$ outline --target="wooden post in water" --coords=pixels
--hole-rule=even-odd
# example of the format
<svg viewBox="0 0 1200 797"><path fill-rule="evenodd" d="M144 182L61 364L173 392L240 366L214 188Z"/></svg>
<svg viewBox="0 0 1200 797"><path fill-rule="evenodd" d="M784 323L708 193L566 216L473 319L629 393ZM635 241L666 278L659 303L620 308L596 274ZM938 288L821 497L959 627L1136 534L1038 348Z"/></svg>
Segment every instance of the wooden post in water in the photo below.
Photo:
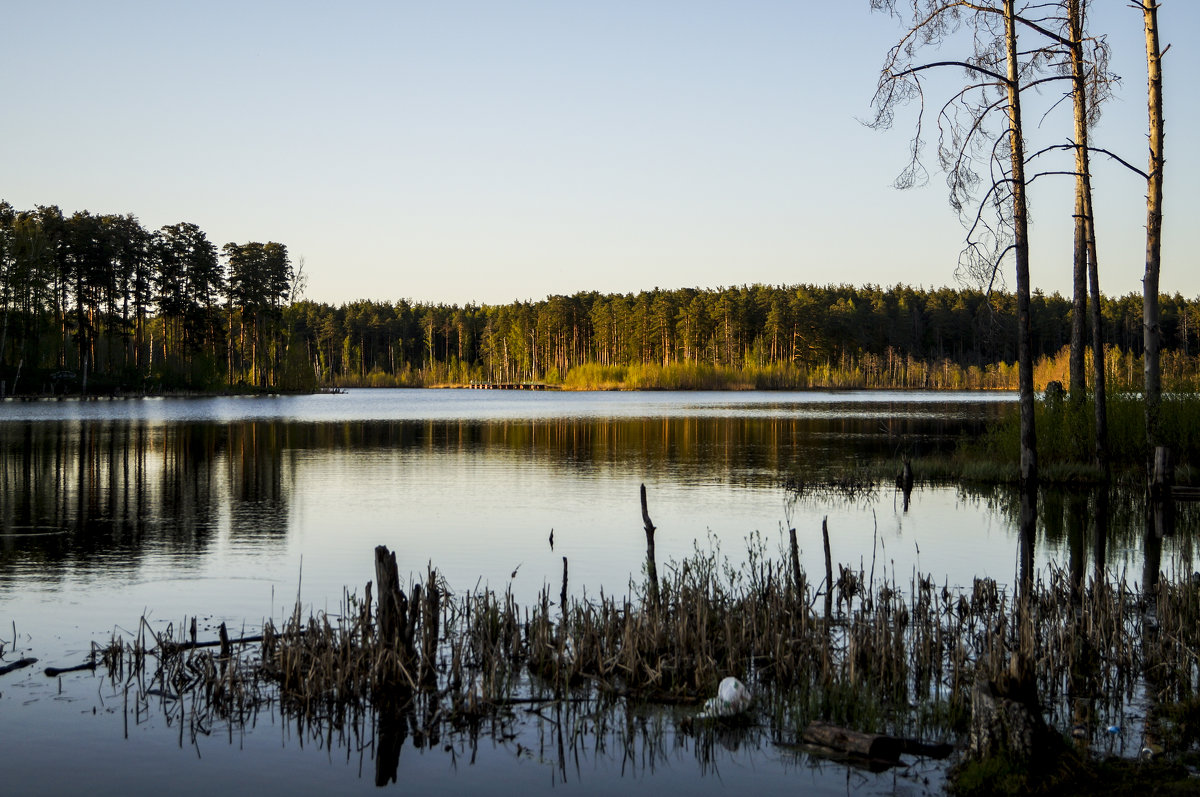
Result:
<svg viewBox="0 0 1200 797"><path fill-rule="evenodd" d="M421 683L423 687L436 687L436 661L439 636L440 604L440 592L436 584L436 572L430 567L428 571L425 592L425 602L423 616L423 634L421 640L422 653L421 670Z"/></svg>
<svg viewBox="0 0 1200 797"><path fill-rule="evenodd" d="M649 581L650 599L653 605L657 607L659 600L659 587L656 569L654 533L656 529L651 521L648 511L646 489L644 483L640 487L641 508L647 542L647 573Z"/></svg>
<svg viewBox="0 0 1200 797"><path fill-rule="evenodd" d="M897 476L896 482L897 486L901 491L903 499L903 512L908 511L914 484L914 477L910 459L906 452L903 457L903 462L901 471Z"/></svg>
<svg viewBox="0 0 1200 797"><path fill-rule="evenodd" d="M406 632L408 608L408 601L400 587L395 554L382 545L375 548L376 581L378 585L378 607L377 614L380 643L386 647L393 647L398 640L404 640L407 636Z"/></svg>
<svg viewBox="0 0 1200 797"><path fill-rule="evenodd" d="M826 620L830 620L832 613L833 585L832 574L831 553L827 521L827 515L822 520L822 528L824 551L824 559L826 575L825 608L825 614Z"/></svg>
<svg viewBox="0 0 1200 797"><path fill-rule="evenodd" d="M789 529L790 547L790 553L793 581L793 588L795 591L795 598L798 602L804 600L803 577L799 561L796 529L794 527Z"/></svg>
<svg viewBox="0 0 1200 797"><path fill-rule="evenodd" d="M560 612L563 619L566 620L567 597L568 575L568 560L566 556L562 556L563 568L562 584L560 596Z"/></svg>
<svg viewBox="0 0 1200 797"><path fill-rule="evenodd" d="M415 636L420 617L422 589L420 584L413 584L411 601L409 608L407 623L403 632L403 639L404 649L409 661L413 660L416 650Z"/></svg>

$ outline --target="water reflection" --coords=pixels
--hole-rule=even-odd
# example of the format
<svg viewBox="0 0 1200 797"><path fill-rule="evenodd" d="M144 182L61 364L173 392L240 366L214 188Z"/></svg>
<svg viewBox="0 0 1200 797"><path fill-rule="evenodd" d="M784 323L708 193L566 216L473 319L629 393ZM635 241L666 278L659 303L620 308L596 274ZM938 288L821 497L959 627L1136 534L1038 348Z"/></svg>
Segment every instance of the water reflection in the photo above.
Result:
<svg viewBox="0 0 1200 797"><path fill-rule="evenodd" d="M912 416L881 421L869 413L812 417L690 417L593 419L297 422L284 420L161 423L139 420L0 423L0 564L19 556L59 566L133 568L145 550L202 555L226 516L233 537L283 537L288 533L292 485L283 476L299 459L318 467L338 455L369 456L374 452L466 455L498 462L533 462L584 475L634 472L693 482L774 485L785 472L822 471L891 453L901 439L918 441L924 451L948 449L964 430L964 421L937 416Z"/></svg>
<svg viewBox="0 0 1200 797"><path fill-rule="evenodd" d="M758 416L743 409L733 416L685 414L660 417L303 421L276 419L163 423L143 418L0 423L0 580L10 580L18 570L48 580L67 570L118 572L134 570L148 553L194 563L209 552L219 534L265 546L282 543L301 524L330 512L349 524L388 489L416 485L426 502L449 507L463 500L463 479L517 484L528 466L587 482L656 479L682 486L719 485L777 490L783 476L818 478L868 460L950 451L962 434L977 434L996 408L987 406L970 413L884 404L871 411L828 411L790 416L772 409ZM1164 512L1146 508L1138 491L1068 494L1048 489L1028 502L1009 489L960 487L960 503L978 503L1004 517L1017 535L1017 573L1023 581L1035 571L1038 529L1050 551L1062 551L1075 583L1082 583L1089 555L1097 575L1106 569L1111 527L1121 550L1144 549L1144 584L1152 584L1160 562ZM508 524L516 527L529 507L513 499ZM360 483L368 476L379 481L373 494L362 496ZM905 491L900 513L908 514L910 495Z"/></svg>
<svg viewBox="0 0 1200 797"><path fill-rule="evenodd" d="M156 624L197 614L250 623L297 595L295 559L304 557L305 601L337 604L342 586L366 583L374 544L390 543L414 570L432 558L455 590L471 589L478 581L525 596L557 581L568 556L573 589L620 591L641 574L644 541L637 499L639 483L647 483L663 569L710 529L736 559L748 534L772 531L785 515L784 476L820 476L875 459L945 452L1007 407L824 401L817 412L775 402L681 405L656 416L603 409L626 397L527 397L541 407L536 417L445 409L446 417L388 417L377 408L290 417L148 417L106 406L104 417L0 422L0 606L23 630L11 649L71 665L95 633L157 608ZM1025 590L1047 565L1066 568L1073 586L1126 571L1149 590L1163 568L1191 568L1196 507L1182 507L1171 538L1136 490L1067 493L1047 489L1032 497L1004 487L918 488L910 495L881 488L841 505L819 495L786 519L800 534L801 565L808 574L821 574L821 518L829 513L834 562L888 573L897 585L919 571L954 589L984 574ZM746 738L677 733L674 718L629 709L597 732L561 734L596 717L530 713L519 740L491 727L478 734L420 715L367 722L345 749L366 753L366 781L445 785L443 759L503 758L503 767L459 774L462 791L493 786L489 771L511 776L513 752L553 771L556 784L591 777L623 789L617 778L697 763L700 775L751 769L777 754L759 731ZM27 694L30 713L54 708L51 682L43 677L0 696L12 705ZM1089 651L1080 649L1071 695L1094 702L1099 687ZM570 412L545 410L547 400L571 404ZM819 766L813 759L798 759L795 768ZM435 392L424 391L414 401L432 402ZM421 766L433 775L413 781Z"/></svg>

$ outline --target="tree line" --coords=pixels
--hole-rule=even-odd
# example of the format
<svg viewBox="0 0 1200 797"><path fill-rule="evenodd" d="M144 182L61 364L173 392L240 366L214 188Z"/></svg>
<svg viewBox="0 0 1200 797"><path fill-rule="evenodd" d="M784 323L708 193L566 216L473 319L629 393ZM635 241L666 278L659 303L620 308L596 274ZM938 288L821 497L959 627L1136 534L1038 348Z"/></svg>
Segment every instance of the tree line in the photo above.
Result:
<svg viewBox="0 0 1200 797"><path fill-rule="evenodd" d="M85 210L66 215L55 205L17 211L7 201L0 201L0 370L7 392L86 391L89 378L94 390L203 389L242 384L265 388L280 384L283 347L282 312L299 284L285 245L273 242L227 243L219 249L198 226L187 221L148 231L133 214L96 214Z"/></svg>
<svg viewBox="0 0 1200 797"><path fill-rule="evenodd" d="M784 366L829 375L815 382L785 382L777 386L840 385L835 373L864 372L862 385L899 387L1016 387L1014 370L999 366L1016 360L1016 305L1013 293L947 288L752 285L711 289L650 290L632 294L580 293L501 305L455 305L363 300L336 306L304 300L284 309L285 325L320 383L337 385L460 384L471 382L560 382L579 366L669 366L696 364L734 370ZM1162 297L1166 348L1180 356L1175 373L1191 375L1195 370L1189 363L1200 350L1200 299L1188 300L1177 294ZM1031 300L1035 353L1052 360L1069 344L1073 312L1071 299L1035 291ZM1141 357L1141 296L1103 299L1103 344L1116 366L1121 360L1116 352ZM959 384L918 376L945 367L996 371L997 378L986 384Z"/></svg>
<svg viewBox="0 0 1200 797"><path fill-rule="evenodd" d="M581 293L499 305L466 305L366 300L336 305L298 299L303 277L280 242L228 243L218 249L194 223L180 223L146 231L135 216L62 211L55 206L19 211L0 201L0 376L7 392L47 393L107 390L214 389L311 389L319 385L421 385L478 382L560 382L583 365L603 368L707 366L735 376L749 369L774 369L770 380L751 383L772 386L1014 387L1019 313L1015 294L996 290L797 284L647 290L634 294ZM1030 301L1032 350L1037 357L1054 360L1071 339L1077 310L1070 298L1034 291ZM1163 347L1179 355L1170 374L1187 378L1195 369L1187 364L1200 349L1200 300L1161 296ZM1101 347L1136 358L1143 353L1141 296L1102 299ZM1113 374L1128 372L1128 360L1115 356Z"/></svg>

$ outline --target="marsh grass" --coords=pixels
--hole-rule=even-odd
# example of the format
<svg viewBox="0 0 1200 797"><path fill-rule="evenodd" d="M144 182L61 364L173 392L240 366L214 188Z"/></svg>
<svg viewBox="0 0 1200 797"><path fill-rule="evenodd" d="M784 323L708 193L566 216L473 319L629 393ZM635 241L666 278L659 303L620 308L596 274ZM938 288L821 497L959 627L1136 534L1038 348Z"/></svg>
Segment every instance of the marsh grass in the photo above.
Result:
<svg viewBox="0 0 1200 797"><path fill-rule="evenodd" d="M337 612L302 615L298 608L280 623L265 622L259 643L190 646L182 625L156 634L144 620L132 639L115 638L97 654L140 720L154 697L182 733L210 733L216 721L231 729L252 725L263 708L277 709L302 732L333 740L359 738L401 723L415 741L486 728L503 736L516 706L576 711L593 733L606 730L621 705L674 706L684 730L723 677L733 675L749 684L757 700L748 722L779 742L794 741L808 722L819 718L864 731L947 741L958 737L968 716L973 683L1000 676L1018 648L1032 653L1039 694L1051 724L1065 732L1083 716L1086 738L1097 744L1108 725L1121 725L1131 702L1170 705L1196 701L1200 666L1200 588L1187 573L1164 577L1148 592L1119 579L1072 580L1063 570L1049 569L1025 584L1018 597L988 578L958 590L916 574L905 584L839 565L833 585L796 583L788 557L770 555L761 537L751 537L744 563L735 567L712 545L664 567L657 603L636 583L622 596L570 599L565 607L551 601L548 587L533 606L520 606L511 594L485 590L455 595L432 568L411 591L412 640L382 638L369 584L362 599L347 591ZM1177 738L1192 740L1191 716L1161 713L1163 725L1180 729ZM827 587L836 609L828 618L814 609Z"/></svg>
<svg viewBox="0 0 1200 797"><path fill-rule="evenodd" d="M1035 409L1040 478L1048 482L1097 482L1103 475L1091 465L1093 403L1090 395L1083 403L1073 405L1069 398L1061 400L1043 399L1036 402ZM1148 453L1145 437L1144 403L1138 393L1118 393L1107 396L1108 445L1110 461L1116 471L1133 472L1140 478L1144 470ZM1164 439L1169 440L1177 463L1200 462L1200 393L1169 393L1162 396L1161 419ZM977 440L963 442L957 458L966 467L988 468L990 463L1000 466L1003 473L1015 472L1019 454L1019 417L1013 412L995 424ZM1183 484L1193 480L1192 470L1184 465L1177 472L1177 479Z"/></svg>

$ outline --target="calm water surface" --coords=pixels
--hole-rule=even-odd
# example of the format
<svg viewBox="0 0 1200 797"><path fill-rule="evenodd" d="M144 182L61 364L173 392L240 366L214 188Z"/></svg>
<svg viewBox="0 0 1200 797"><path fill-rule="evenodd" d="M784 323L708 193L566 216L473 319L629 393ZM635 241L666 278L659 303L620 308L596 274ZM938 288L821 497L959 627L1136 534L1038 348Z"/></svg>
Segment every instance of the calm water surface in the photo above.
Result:
<svg viewBox="0 0 1200 797"><path fill-rule="evenodd" d="M157 789L167 782L186 792L223 787L256 794L280 784L278 772L303 773L291 789L312 794L371 788L369 754L295 739L281 720L187 745L164 722L138 722L126 739L125 712L105 702L100 678L88 674L47 679L40 667L71 665L114 632L135 630L143 614L156 629L192 616L249 630L290 613L298 595L305 609L337 609L346 588L359 593L373 574L373 548L384 543L397 552L402 571L418 576L431 561L456 591L511 588L520 600L531 603L545 586L557 594L565 555L573 595L622 592L640 575L645 548L637 489L646 484L661 568L701 547L716 547L736 564L751 543L778 553L789 524L798 530L805 570L822 573L821 519L828 515L834 560L877 569L905 585L916 570L954 586L985 575L1010 583L1018 563L1013 511L1003 496L943 488L918 489L908 506L890 489L861 500L790 500L782 481L853 469L864 458L943 452L1015 405L1012 394L842 393L576 393L364 390L304 397L0 403L0 633L6 660L36 655L38 667L0 677L0 746L15 793ZM719 792L789 785L836 791L920 790L923 772L870 776L789 756L768 743L731 745L702 765L686 739L661 749L645 749L640 765L598 755L568 771L499 741L471 751L413 750L401 758L401 785L446 783L453 791L493 791L499 777L513 790L609 791L618 788ZM1097 552L1062 526L1063 506L1048 500L1035 551L1039 564L1093 561ZM1141 568L1141 536L1116 535L1102 554L1108 567ZM62 767L63 747L87 767Z"/></svg>

